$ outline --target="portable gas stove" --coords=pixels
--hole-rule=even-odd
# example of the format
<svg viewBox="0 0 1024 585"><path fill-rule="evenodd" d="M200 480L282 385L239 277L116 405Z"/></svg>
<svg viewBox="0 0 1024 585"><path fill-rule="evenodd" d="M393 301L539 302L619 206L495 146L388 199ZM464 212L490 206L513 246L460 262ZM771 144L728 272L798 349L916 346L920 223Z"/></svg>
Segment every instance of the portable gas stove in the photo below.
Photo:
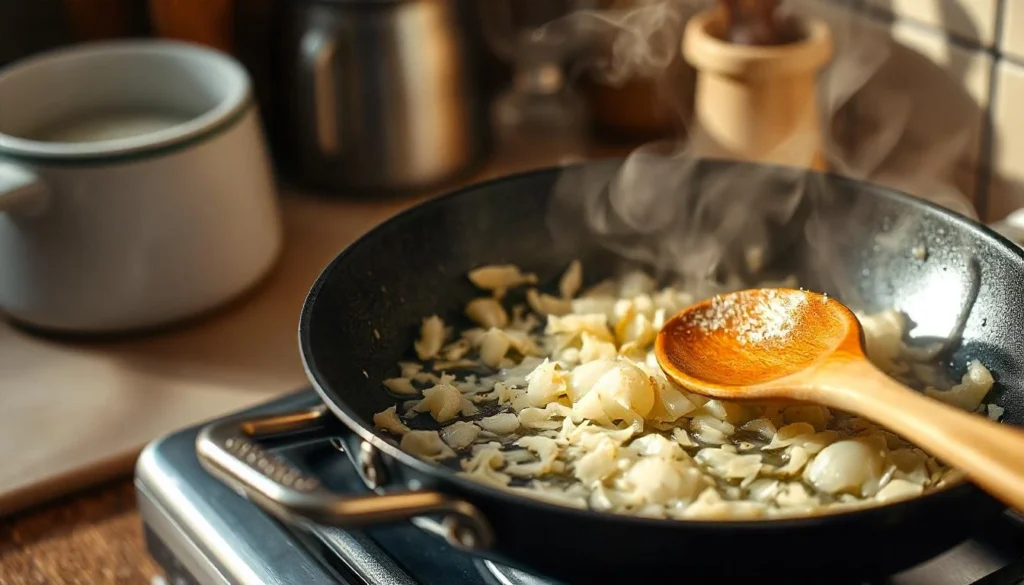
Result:
<svg viewBox="0 0 1024 585"><path fill-rule="evenodd" d="M200 466L194 450L198 428L190 428L150 444L140 458L136 471L136 486L148 549L173 585L418 585L557 585L553 581L483 561L454 550L441 539L409 523L350 532L328 527L301 527L282 524L205 472ZM981 534L936 559L882 581L897 585L1024 585L1024 524L1019 517L1008 514ZM329 477L359 493L367 492L350 460L338 452L331 441L298 437L271 448L277 454L325 479ZM276 400L251 411L265 413L284 412L318 404L319 399L311 389ZM823 576L823 583L834 583L834 577Z"/></svg>

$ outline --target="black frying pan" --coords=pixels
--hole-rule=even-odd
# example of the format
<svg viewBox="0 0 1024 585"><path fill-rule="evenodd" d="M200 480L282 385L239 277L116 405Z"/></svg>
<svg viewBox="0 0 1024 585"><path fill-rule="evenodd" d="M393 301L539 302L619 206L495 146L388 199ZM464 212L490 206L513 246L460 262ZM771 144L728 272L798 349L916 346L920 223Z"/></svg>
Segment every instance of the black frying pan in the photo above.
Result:
<svg viewBox="0 0 1024 585"><path fill-rule="evenodd" d="M970 484L875 508L814 518L758 521L685 521L642 519L566 508L508 494L461 478L444 466L426 463L398 450L392 438L373 429L372 414L394 404L380 380L395 375L397 361L407 357L422 317L437 312L455 322L466 302L478 294L464 276L472 267L512 262L553 282L572 258L582 257L590 277L614 269L616 263L584 236L552 239L544 221L558 170L543 170L479 184L423 204L383 223L341 253L313 285L302 312L298 338L308 374L327 407L277 418L219 424L205 429L197 446L206 467L279 516L347 527L420 517L416 522L475 554L567 582L684 582L689 577L805 577L820 583L891 573L921 562L967 538L977 526L997 519L1003 507ZM919 200L880 187L826 175L797 176L780 170L777 179L761 183L766 192L793 187L786 181L802 181L807 194L795 216L772 227L769 260L779 271L797 273L803 285L832 294L858 310L898 308L917 324L916 334L931 341L954 335L943 356L957 377L970 359L980 359L998 378L998 403L1006 409L1005 423L1024 424L1024 355L1024 255L1016 246L973 222ZM369 487L389 495L340 496L260 449L250 438L340 420L347 449ZM726 173L764 173L763 166L708 161L683 188L698 189ZM808 245L808 234L828 234L832 245ZM912 234L907 245L892 245L893 229ZM910 244L925 244L927 259L911 253Z"/></svg>

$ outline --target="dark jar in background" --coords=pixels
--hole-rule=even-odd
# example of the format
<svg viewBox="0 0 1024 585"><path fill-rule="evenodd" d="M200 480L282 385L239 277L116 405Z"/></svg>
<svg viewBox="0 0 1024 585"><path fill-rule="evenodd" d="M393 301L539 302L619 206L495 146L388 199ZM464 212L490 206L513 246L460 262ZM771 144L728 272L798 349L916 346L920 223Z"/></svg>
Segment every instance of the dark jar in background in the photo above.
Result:
<svg viewBox="0 0 1024 585"><path fill-rule="evenodd" d="M275 161L280 159L280 146L279 107L275 83L279 76L275 69L276 57L281 31L281 17L283 2L279 0L148 0L149 16L154 36L198 43L229 53L244 64L252 77L255 96L260 108L261 117Z"/></svg>
<svg viewBox="0 0 1024 585"><path fill-rule="evenodd" d="M142 36L149 34L149 25L146 5L138 0L64 0L71 41L82 42Z"/></svg>
<svg viewBox="0 0 1024 585"><path fill-rule="evenodd" d="M234 45L233 33L235 0L148 0L150 22L155 36L194 42L218 49L228 53L233 53Z"/></svg>

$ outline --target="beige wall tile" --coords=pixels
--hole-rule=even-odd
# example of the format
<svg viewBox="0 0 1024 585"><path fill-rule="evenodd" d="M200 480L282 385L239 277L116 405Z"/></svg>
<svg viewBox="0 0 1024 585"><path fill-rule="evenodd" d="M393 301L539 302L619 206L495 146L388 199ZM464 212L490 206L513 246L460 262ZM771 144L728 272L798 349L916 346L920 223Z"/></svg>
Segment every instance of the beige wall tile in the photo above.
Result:
<svg viewBox="0 0 1024 585"><path fill-rule="evenodd" d="M1024 67L1003 60L998 67L997 93L994 97L993 120L994 130L989 199L989 220L996 220L1019 208L1024 207L1024 109L1021 105L1024 101Z"/></svg>
<svg viewBox="0 0 1024 585"><path fill-rule="evenodd" d="M990 46L994 43L998 0L865 0L871 7L945 31L962 38L979 43L985 46ZM1010 4L1022 0L1008 0Z"/></svg>
<svg viewBox="0 0 1024 585"><path fill-rule="evenodd" d="M1024 0L1005 0L1001 44L1003 52L1024 63Z"/></svg>
<svg viewBox="0 0 1024 585"><path fill-rule="evenodd" d="M989 100L989 90L993 61L992 55L981 50L972 50L949 43L943 35L906 23L898 22L893 24L891 29L893 37L903 45L926 57L948 73L981 105L987 105Z"/></svg>

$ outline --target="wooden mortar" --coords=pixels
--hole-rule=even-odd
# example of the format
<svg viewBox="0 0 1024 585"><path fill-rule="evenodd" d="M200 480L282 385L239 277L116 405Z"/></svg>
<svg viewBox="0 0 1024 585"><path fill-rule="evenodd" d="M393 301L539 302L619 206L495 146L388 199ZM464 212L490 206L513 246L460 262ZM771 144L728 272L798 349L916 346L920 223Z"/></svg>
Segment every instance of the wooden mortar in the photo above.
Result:
<svg viewBox="0 0 1024 585"><path fill-rule="evenodd" d="M745 160L824 170L826 166L816 88L816 76L832 57L833 47L831 32L825 22L814 19L803 19L798 22L801 33L798 40L785 44L754 46L725 42L725 16L721 10L708 10L691 18L684 31L682 49L684 57L697 71L692 138L695 155Z"/></svg>

